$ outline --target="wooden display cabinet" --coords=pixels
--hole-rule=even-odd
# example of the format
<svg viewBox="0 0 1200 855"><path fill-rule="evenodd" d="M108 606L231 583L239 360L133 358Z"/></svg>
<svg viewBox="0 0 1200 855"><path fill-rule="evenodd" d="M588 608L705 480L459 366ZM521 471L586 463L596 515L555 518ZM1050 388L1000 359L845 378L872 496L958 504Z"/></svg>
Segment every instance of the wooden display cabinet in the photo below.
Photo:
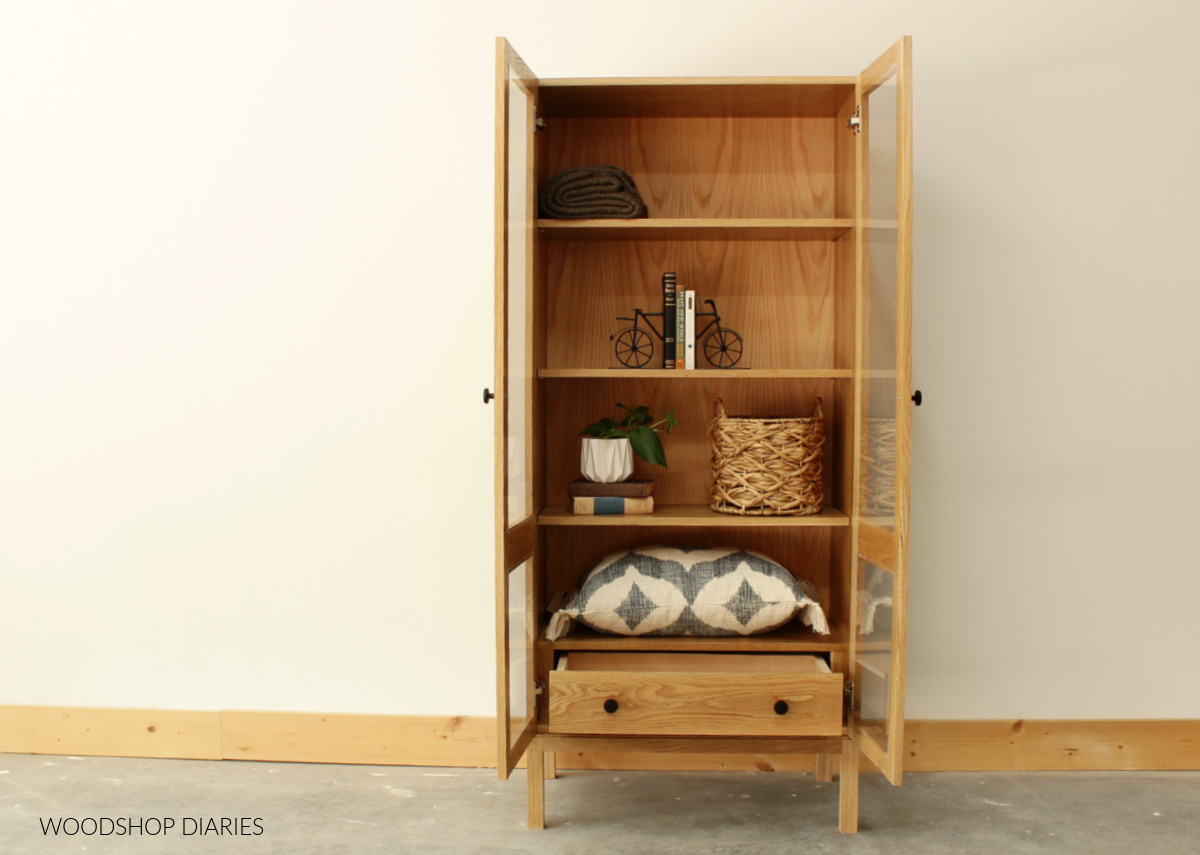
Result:
<svg viewBox="0 0 1200 855"><path fill-rule="evenodd" d="M544 826L544 778L554 770L554 751L818 754L817 773L828 780L840 754L841 830L856 831L859 751L897 785L902 771L910 413L911 126L910 39L904 38L856 77L538 80L503 38L497 41L496 352L496 497L499 774L503 778L527 754L530 829ZM609 637L580 627L555 643L544 640L549 597L574 588L593 561L620 547L685 542L759 549L817 585L833 631L822 637L794 623L768 635L726 638ZM805 517L734 516L711 511L710 421L717 396L739 416L808 415L816 397L823 399L826 423L824 511ZM579 431L619 401L676 413L681 425L665 440L669 470L638 463L638 476L656 479L654 515L575 517L567 511L567 482L578 476ZM618 367L611 339L634 307L660 308L662 272L676 271L680 287L717 301L724 322L744 336L744 356L734 369L662 370L661 352L641 371ZM546 220L537 218L536 187L565 167L611 163L631 174L650 212L641 220Z"/></svg>

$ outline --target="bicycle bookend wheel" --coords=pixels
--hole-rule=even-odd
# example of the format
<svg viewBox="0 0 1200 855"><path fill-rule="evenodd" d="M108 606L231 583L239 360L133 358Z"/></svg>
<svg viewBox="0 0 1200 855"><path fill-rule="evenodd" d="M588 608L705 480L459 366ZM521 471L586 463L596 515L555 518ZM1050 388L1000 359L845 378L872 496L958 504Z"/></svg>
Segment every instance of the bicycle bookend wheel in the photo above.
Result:
<svg viewBox="0 0 1200 855"><path fill-rule="evenodd" d="M641 368L648 364L653 354L653 340L649 333L640 328L632 327L620 332L615 339L615 351L618 361L627 368Z"/></svg>
<svg viewBox="0 0 1200 855"><path fill-rule="evenodd" d="M743 350L743 341L741 336L734 330L727 328L719 328L710 333L704 341L703 348L706 359L715 368L723 369L733 367L741 358Z"/></svg>

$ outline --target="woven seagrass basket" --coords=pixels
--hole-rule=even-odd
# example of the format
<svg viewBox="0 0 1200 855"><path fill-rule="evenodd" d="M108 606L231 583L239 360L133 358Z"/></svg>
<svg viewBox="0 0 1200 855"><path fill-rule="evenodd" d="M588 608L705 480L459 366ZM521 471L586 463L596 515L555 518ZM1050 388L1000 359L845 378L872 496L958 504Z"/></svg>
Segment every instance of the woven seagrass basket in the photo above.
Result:
<svg viewBox="0 0 1200 855"><path fill-rule="evenodd" d="M742 515L808 515L821 513L823 498L823 464L822 455L825 438L821 398L817 397L812 416L803 418L747 418L726 416L723 399L718 398L715 403L715 417L711 423L713 482L710 507L717 512Z"/></svg>

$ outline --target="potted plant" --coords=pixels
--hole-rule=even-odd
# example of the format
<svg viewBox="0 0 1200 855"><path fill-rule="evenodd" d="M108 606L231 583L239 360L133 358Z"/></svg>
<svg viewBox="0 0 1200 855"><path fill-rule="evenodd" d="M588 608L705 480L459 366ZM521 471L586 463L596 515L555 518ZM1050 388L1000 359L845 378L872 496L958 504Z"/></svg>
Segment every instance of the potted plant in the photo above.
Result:
<svg viewBox="0 0 1200 855"><path fill-rule="evenodd" d="M669 434L672 427L679 425L672 409L664 419L656 422L645 405L632 409L618 402L617 407L626 412L620 421L606 417L582 430L581 469L583 476L592 482L609 483L624 481L633 473L633 452L649 463L666 467L665 453L659 434Z"/></svg>

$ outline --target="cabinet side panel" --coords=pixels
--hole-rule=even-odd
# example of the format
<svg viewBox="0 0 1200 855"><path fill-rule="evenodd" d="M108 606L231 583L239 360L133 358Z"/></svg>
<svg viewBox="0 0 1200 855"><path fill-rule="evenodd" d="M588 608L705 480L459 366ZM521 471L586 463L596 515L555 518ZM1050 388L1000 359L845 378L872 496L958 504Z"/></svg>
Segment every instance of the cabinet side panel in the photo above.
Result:
<svg viewBox="0 0 1200 855"><path fill-rule="evenodd" d="M835 248L842 241L549 241L547 245L548 300L547 367L589 369L621 367L611 337L633 324L617 318L633 318L635 306L647 312L662 312L662 273L676 271L679 290L696 290L698 310L711 311L702 301L712 298L720 314L722 326L735 330L743 340L743 354L736 368L850 368L853 354L847 347L839 365L835 287ZM663 368L662 343L656 337L648 368ZM709 367L700 353L697 367ZM712 319L699 318L699 330ZM698 349L707 337L698 335ZM651 320L660 330L661 318Z"/></svg>
<svg viewBox="0 0 1200 855"><path fill-rule="evenodd" d="M856 134L846 125L855 113L857 100L854 92L850 91L840 109L832 131L834 135L833 141L835 177L835 216L849 218L854 216L855 212L856 138Z"/></svg>
<svg viewBox="0 0 1200 855"><path fill-rule="evenodd" d="M856 279L855 234L851 232L834 242L834 265L833 276L835 331L834 336L835 359L839 365L850 367L855 365L856 304ZM833 501L835 505L848 511L853 507L855 480L854 427L854 382L837 384L834 391L834 409L828 424L830 438L835 450L833 465Z"/></svg>
<svg viewBox="0 0 1200 855"><path fill-rule="evenodd" d="M833 406L830 413L827 442L832 444L831 489L832 500L835 506L849 511L853 508L855 459L854 450L854 412L853 407L854 383L847 381L833 383ZM853 560L854 556L850 528L837 530L834 536L832 548L830 613L839 625L848 626L850 622L850 597Z"/></svg>
<svg viewBox="0 0 1200 855"><path fill-rule="evenodd" d="M712 117L708 118L615 117L555 119L547 125L549 174L571 167L602 164L618 166L631 176L652 217L798 218L835 216L835 183L834 118L769 117L765 118Z"/></svg>

